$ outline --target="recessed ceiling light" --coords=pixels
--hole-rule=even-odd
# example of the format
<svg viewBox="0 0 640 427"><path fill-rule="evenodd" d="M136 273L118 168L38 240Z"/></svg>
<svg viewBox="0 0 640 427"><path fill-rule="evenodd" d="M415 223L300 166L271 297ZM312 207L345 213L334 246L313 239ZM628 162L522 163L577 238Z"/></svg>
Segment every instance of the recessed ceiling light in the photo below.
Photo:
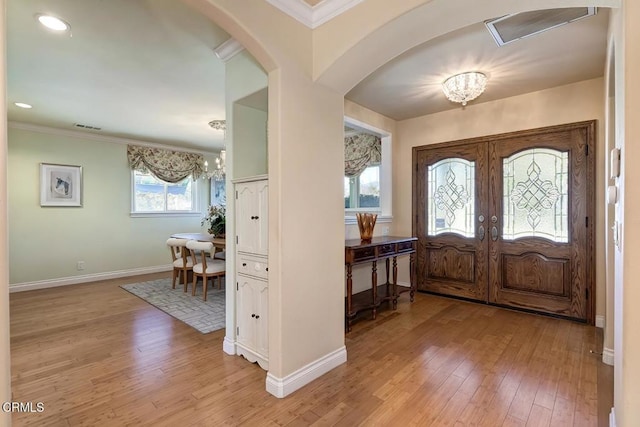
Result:
<svg viewBox="0 0 640 427"><path fill-rule="evenodd" d="M18 107L25 109L31 109L32 107L32 105L25 103L19 102L15 102L14 105L16 105Z"/></svg>
<svg viewBox="0 0 640 427"><path fill-rule="evenodd" d="M36 17L39 22L44 26L54 31L61 32L66 31L70 29L70 25L61 19L51 15L41 14L37 14Z"/></svg>

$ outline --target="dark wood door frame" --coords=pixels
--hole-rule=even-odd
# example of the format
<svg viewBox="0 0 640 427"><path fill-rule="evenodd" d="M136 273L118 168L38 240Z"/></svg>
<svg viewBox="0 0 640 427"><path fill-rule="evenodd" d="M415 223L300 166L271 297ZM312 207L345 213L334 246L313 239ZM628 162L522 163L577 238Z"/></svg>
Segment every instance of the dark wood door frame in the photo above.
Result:
<svg viewBox="0 0 640 427"><path fill-rule="evenodd" d="M595 316L595 294L594 290L595 272L595 189L595 140L596 120L586 121L566 124L479 137L413 147L412 152L413 173L412 186L412 211L413 215L412 226L413 237L418 235L418 208L422 195L418 194L418 174L422 173L419 167L418 159L421 151L447 147L447 148L474 143L486 143L525 137L535 138L540 135L563 131L584 130L586 137L587 163L586 167L587 171L587 195L586 206L588 226L586 230L587 252L587 260L588 264L586 268L584 288L586 295L586 321L590 324L594 324Z"/></svg>

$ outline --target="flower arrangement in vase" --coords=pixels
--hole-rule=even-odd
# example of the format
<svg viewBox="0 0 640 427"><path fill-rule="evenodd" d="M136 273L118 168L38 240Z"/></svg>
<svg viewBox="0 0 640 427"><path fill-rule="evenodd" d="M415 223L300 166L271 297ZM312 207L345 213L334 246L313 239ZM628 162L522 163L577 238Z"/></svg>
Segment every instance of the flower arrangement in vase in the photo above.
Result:
<svg viewBox="0 0 640 427"><path fill-rule="evenodd" d="M226 226L226 210L225 206L221 205L210 205L208 209L207 214L201 221L201 225L206 225L208 233L213 235L216 237L222 238L225 236Z"/></svg>

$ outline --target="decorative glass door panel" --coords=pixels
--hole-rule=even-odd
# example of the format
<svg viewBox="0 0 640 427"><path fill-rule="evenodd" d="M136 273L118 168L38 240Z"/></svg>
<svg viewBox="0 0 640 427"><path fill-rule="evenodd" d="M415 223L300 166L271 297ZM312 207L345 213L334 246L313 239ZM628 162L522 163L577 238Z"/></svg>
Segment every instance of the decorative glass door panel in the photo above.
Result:
<svg viewBox="0 0 640 427"><path fill-rule="evenodd" d="M459 158L448 158L428 166L427 171L428 190L430 197L426 200L430 205L427 210L429 216L427 220L428 228L427 234L434 236L444 233L456 233L466 237L474 237L475 233L474 221L475 209L475 162Z"/></svg>
<svg viewBox="0 0 640 427"><path fill-rule="evenodd" d="M555 242L564 243L568 242L568 153L544 148L536 148L516 153L512 156L503 159L503 240L513 240L524 237L539 237L548 239Z"/></svg>

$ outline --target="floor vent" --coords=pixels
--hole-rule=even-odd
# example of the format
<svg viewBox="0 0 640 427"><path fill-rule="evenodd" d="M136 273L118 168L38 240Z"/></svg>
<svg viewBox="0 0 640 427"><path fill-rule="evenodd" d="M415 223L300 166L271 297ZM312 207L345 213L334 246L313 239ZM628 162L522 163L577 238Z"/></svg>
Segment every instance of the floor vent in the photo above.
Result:
<svg viewBox="0 0 640 427"><path fill-rule="evenodd" d="M74 127L81 129L88 130L94 130L98 131L102 129L102 128L89 125L82 124L78 123L76 123L75 122Z"/></svg>
<svg viewBox="0 0 640 427"><path fill-rule="evenodd" d="M577 7L573 8L568 8L541 10L508 15L484 22L498 45L501 46L512 42L586 17L595 15L598 9L594 7Z"/></svg>

